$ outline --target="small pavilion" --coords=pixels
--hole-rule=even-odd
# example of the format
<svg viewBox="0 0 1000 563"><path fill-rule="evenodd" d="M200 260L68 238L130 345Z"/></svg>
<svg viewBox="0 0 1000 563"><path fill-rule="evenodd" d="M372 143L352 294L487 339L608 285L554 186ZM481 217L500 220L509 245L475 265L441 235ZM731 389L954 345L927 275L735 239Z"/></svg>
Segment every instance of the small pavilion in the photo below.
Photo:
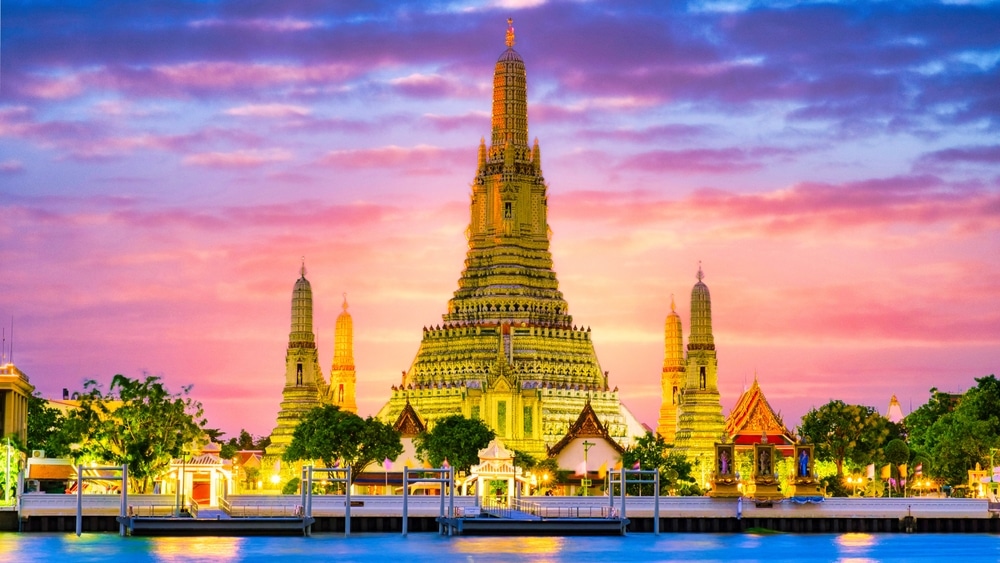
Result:
<svg viewBox="0 0 1000 563"><path fill-rule="evenodd" d="M763 443L772 444L784 457L793 456L796 441L792 432L786 428L780 415L775 413L767 401L755 375L753 383L750 388L744 391L733 408L726 420L725 432L739 451L751 451L755 445Z"/></svg>
<svg viewBox="0 0 1000 563"><path fill-rule="evenodd" d="M477 497L483 500L487 497L495 497L498 504L510 506L511 497L518 497L530 487L530 480L522 474L523 469L514 465L514 453L505 447L500 438L494 438L485 449L479 451L480 464L471 467L469 477L462 483L462 494L467 495L470 484L475 483ZM505 489L490 490L491 486L498 482L504 483Z"/></svg>

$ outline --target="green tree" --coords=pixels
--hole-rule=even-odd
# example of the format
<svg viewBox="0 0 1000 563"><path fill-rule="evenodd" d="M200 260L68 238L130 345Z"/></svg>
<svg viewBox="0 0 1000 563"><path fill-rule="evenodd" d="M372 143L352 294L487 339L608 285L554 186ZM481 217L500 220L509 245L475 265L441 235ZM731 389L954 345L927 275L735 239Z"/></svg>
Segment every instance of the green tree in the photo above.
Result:
<svg viewBox="0 0 1000 563"><path fill-rule="evenodd" d="M634 444L625 450L622 455L622 464L625 469L632 469L637 462L641 469L649 470L656 469L660 474L660 494L667 494L672 490L701 490L696 486L690 487L692 465L684 456L673 453L662 437L651 432L647 432L644 436L638 438ZM650 486L629 485L625 491L630 494L639 494L641 490L650 491Z"/></svg>
<svg viewBox="0 0 1000 563"><path fill-rule="evenodd" d="M887 443L884 449L884 455L885 461L894 466L898 466L909 462L910 456L910 449L903 440L897 438L892 440Z"/></svg>
<svg viewBox="0 0 1000 563"><path fill-rule="evenodd" d="M92 380L86 381L80 397L80 407L67 415L65 427L68 442L78 445L77 456L87 456L114 465L128 464L130 487L140 493L145 493L151 480L164 473L173 459L183 456L186 448L202 445L204 438L205 422L201 403L188 398L192 386L184 386L179 394L171 394L157 377L147 375L143 380L134 380L119 374L113 376L107 394L103 393L99 384Z"/></svg>
<svg viewBox="0 0 1000 563"><path fill-rule="evenodd" d="M487 447L496 434L482 420L465 418L461 415L450 415L437 421L429 431L422 432L415 438L416 452L419 458L435 467L441 467L445 459L458 471L466 471L479 462L478 452Z"/></svg>
<svg viewBox="0 0 1000 563"><path fill-rule="evenodd" d="M66 434L64 430L65 418L60 410L48 406L48 402L36 392L28 398L27 427L27 443L25 449L28 453L32 450L41 450L45 451L46 456L55 458L68 456L70 452Z"/></svg>
<svg viewBox="0 0 1000 563"><path fill-rule="evenodd" d="M859 405L847 404L839 400L834 400L816 409L812 409L803 416L798 433L815 446L817 459L825 459L834 461L837 467L837 477L843 477L845 461L849 461L856 466L865 466L880 457L882 447L892 432L891 423L873 408Z"/></svg>
<svg viewBox="0 0 1000 563"><path fill-rule="evenodd" d="M1000 411L997 407L1000 402L1000 383L993 374L976 380L977 385L959 396L940 392L933 387L928 402L912 412L904 420L909 433L914 462L918 459L927 459L923 466L924 475L928 474L933 466L933 474L943 478L952 485L963 483L967 480L967 471L977 465L988 466L990 449L1000 446Z"/></svg>
<svg viewBox="0 0 1000 563"><path fill-rule="evenodd" d="M223 459L232 459L238 451L247 450L258 450L263 451L270 443L270 436L257 437L253 436L246 429L241 429L238 437L232 437L222 445L222 449L220 455Z"/></svg>
<svg viewBox="0 0 1000 563"><path fill-rule="evenodd" d="M317 460L330 469L338 462L352 467L352 482L373 462L397 458L403 451L399 433L390 426L369 416L365 419L331 404L309 410L295 428L291 442L283 454L284 461Z"/></svg>

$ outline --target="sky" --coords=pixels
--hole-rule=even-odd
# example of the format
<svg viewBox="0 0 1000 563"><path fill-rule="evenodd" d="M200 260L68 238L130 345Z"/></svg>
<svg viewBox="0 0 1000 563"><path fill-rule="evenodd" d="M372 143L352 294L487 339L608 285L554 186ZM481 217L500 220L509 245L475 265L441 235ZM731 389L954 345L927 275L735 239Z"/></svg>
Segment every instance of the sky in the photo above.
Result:
<svg viewBox="0 0 1000 563"><path fill-rule="evenodd" d="M724 414L754 377L791 430L805 412L834 398L885 410L894 393L907 413L926 401L929 389L964 391L1000 364L1000 4L995 2L579 1L522 0L421 2L6 0L0 7L0 308L5 352L46 398L81 389L86 378L108 384L113 374L160 376L174 392L191 383L212 427L269 435L281 400L292 291L303 256L313 293L320 364L328 377L336 322L346 292L353 320L359 412L374 415L414 358L424 326L439 324L463 268L471 189L480 137L488 137L493 66L503 49L509 16L528 75L529 138L539 140L548 193L554 267L576 325L589 326L602 368L638 419L655 428L660 396L664 322L673 297L687 333L690 293L700 261L710 290Z"/></svg>

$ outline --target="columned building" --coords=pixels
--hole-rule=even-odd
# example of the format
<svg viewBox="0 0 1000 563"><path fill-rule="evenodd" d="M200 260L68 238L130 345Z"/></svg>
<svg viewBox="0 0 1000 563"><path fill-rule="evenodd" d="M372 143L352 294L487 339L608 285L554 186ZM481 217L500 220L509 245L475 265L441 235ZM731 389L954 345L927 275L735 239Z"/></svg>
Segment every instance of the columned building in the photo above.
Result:
<svg viewBox="0 0 1000 563"><path fill-rule="evenodd" d="M15 436L23 443L27 444L27 423L28 399L34 391L34 387L30 383L28 377L12 363L8 362L0 366L0 437Z"/></svg>
<svg viewBox="0 0 1000 563"><path fill-rule="evenodd" d="M590 329L575 324L558 285L549 248L547 185L542 172L541 153L537 139L529 145L526 70L520 54L515 50L512 24L507 31L506 46L495 64L490 142L481 139L472 186L465 266L441 324L425 327L417 355L377 417L392 424L408 402L430 426L445 415L460 414L485 421L508 446L544 458L547 448L562 439L588 402L613 438L624 444L644 430L620 401L617 390L610 390L607 372L602 371L595 352Z"/></svg>

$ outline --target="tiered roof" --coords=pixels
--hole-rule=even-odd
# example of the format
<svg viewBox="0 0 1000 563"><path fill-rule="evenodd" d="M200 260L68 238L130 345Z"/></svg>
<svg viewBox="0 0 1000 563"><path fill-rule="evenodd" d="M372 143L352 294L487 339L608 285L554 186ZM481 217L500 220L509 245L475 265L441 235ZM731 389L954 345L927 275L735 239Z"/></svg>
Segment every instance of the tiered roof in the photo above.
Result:
<svg viewBox="0 0 1000 563"><path fill-rule="evenodd" d="M763 442L763 437L766 436L767 442L775 444L779 447L794 445L796 441L792 432L786 428L780 415L775 413L766 399L755 376L752 386L743 392L739 399L727 418L725 428L726 435L730 436L735 445L749 445Z"/></svg>

